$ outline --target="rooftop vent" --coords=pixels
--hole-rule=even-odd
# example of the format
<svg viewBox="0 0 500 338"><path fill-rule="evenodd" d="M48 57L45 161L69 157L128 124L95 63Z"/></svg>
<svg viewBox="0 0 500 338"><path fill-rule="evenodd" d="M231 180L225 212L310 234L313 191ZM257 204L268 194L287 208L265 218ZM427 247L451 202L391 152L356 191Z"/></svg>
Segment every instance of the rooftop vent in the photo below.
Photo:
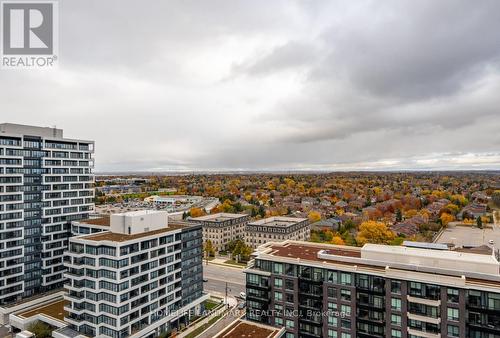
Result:
<svg viewBox="0 0 500 338"><path fill-rule="evenodd" d="M424 249L435 250L445 250L445 251L449 250L448 246L445 244L431 243L421 242L407 241L403 241L403 246L407 247Z"/></svg>

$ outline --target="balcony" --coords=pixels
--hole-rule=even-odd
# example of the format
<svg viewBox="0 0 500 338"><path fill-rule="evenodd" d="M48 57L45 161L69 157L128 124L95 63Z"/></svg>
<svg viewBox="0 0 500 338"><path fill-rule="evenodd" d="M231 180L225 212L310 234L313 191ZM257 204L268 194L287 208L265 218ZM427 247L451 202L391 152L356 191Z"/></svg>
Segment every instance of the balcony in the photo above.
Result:
<svg viewBox="0 0 500 338"><path fill-rule="evenodd" d="M409 335L412 335L420 337L429 338L440 338L442 334L438 333L425 332L409 328L407 329Z"/></svg>
<svg viewBox="0 0 500 338"><path fill-rule="evenodd" d="M407 316L409 320L414 320L429 323L433 324L438 325L441 323L441 318L435 318L407 312Z"/></svg>
<svg viewBox="0 0 500 338"><path fill-rule="evenodd" d="M441 305L441 301L439 300L434 300L412 296L408 295L407 298L408 302L416 303L425 305L438 307Z"/></svg>

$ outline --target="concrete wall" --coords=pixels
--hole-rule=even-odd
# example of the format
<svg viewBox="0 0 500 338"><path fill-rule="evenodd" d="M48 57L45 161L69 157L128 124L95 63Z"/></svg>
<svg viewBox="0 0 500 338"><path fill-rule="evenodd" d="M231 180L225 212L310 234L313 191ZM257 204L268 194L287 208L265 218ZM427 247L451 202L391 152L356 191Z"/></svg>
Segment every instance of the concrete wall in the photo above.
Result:
<svg viewBox="0 0 500 338"><path fill-rule="evenodd" d="M110 230L115 233L123 233L128 234L130 228L130 234L134 234L166 228L168 225L168 212L164 211L151 211L142 211L111 215Z"/></svg>

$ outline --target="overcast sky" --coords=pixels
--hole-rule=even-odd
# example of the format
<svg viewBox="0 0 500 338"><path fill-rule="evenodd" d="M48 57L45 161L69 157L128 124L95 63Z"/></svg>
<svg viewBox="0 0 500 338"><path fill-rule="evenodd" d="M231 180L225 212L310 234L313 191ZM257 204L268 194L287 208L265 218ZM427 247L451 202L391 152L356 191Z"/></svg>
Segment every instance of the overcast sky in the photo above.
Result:
<svg viewBox="0 0 500 338"><path fill-rule="evenodd" d="M243 169L260 170L303 169L321 170L426 169L500 169L500 1L434 1L268 1L186 1L88 0L84 1L60 1L60 65L58 70L0 70L1 121L63 128L67 137L96 140L96 171L228 170Z"/></svg>

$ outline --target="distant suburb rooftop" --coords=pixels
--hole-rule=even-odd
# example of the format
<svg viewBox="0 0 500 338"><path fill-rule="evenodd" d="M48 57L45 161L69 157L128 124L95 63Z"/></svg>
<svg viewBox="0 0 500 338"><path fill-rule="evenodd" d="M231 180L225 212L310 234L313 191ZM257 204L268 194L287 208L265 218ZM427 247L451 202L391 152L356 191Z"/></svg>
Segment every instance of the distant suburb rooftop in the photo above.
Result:
<svg viewBox="0 0 500 338"><path fill-rule="evenodd" d="M211 214L204 216L193 218L193 220L200 221L217 222L221 222L229 220L248 217L248 215L244 214L224 213L217 213L215 214Z"/></svg>

